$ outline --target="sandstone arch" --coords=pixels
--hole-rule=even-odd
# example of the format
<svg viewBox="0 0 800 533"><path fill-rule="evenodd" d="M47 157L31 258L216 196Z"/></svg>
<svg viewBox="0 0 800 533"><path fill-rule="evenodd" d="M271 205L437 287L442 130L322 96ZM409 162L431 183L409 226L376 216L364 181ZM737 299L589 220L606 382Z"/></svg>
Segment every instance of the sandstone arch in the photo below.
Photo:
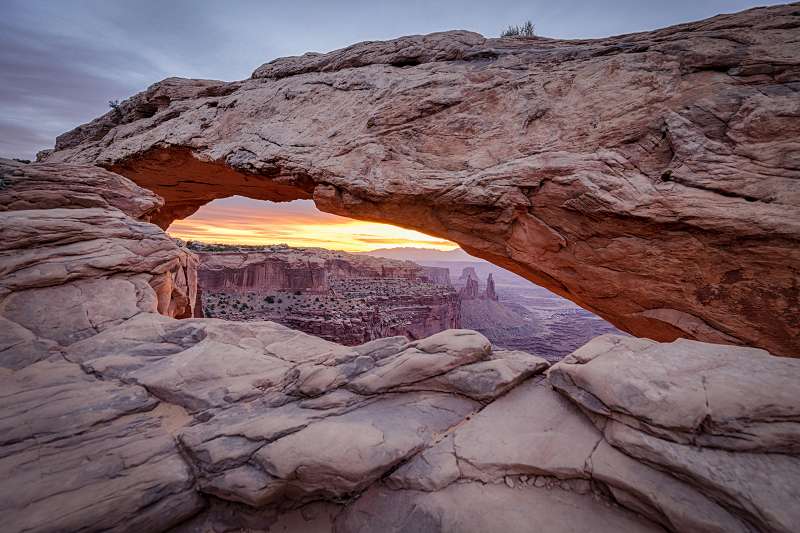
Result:
<svg viewBox="0 0 800 533"><path fill-rule="evenodd" d="M257 69L249 80L230 83L169 78L128 100L104 116L59 137L55 152L42 155L45 160L91 163L111 169L162 195L167 203L152 219L164 227L214 198L235 194L275 201L312 197L321 211L412 228L459 242L467 251L516 272L572 300L633 334L666 341L678 337L762 347L781 355L800 355L800 163L797 139L800 134L800 43L797 39L800 17L797 5L758 9L651 32L590 41L565 41L546 39L490 39L468 32L451 32L357 45L336 52L275 60Z"/></svg>

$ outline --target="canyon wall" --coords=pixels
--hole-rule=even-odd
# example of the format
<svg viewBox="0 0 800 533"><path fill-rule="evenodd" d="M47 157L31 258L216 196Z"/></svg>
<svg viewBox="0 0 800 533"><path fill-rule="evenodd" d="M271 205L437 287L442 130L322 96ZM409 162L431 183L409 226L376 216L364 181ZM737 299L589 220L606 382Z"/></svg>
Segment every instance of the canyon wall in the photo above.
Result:
<svg viewBox="0 0 800 533"><path fill-rule="evenodd" d="M297 261L291 261L265 253L213 252L213 253L197 253L200 263L198 273L198 285L207 292L226 291L300 290L314 292L325 292L329 289L327 281L329 273L328 264Z"/></svg>
<svg viewBox="0 0 800 533"><path fill-rule="evenodd" d="M236 320L272 320L296 329L346 345L358 344L383 337L402 335L410 339L418 339L446 329L460 327L460 297L450 285L448 269L422 267L412 262L380 258L316 248L291 248L284 245L266 246L262 250L198 252L199 311L194 316L211 316Z"/></svg>
<svg viewBox="0 0 800 533"><path fill-rule="evenodd" d="M394 278L412 280L426 279L434 283L443 278L442 269L433 269L421 266L409 261L391 260L318 248L293 248L283 245L264 246L263 250L236 251L236 246L229 247L232 251L214 252L197 251L201 263L199 273L201 286L208 290L301 290L315 292L325 292L329 290L328 279L371 278ZM195 245L202 250L203 245Z"/></svg>
<svg viewBox="0 0 800 533"><path fill-rule="evenodd" d="M435 333L450 329L461 327L461 303L457 295L453 292L441 294L422 294L400 289L393 293L391 301L377 301L370 298L365 299L370 310L363 312L355 312L328 310L322 312L311 310L298 310L283 317L266 315L268 318L298 330L345 345L350 346L386 337L402 336L408 339L420 339Z"/></svg>
<svg viewBox="0 0 800 533"><path fill-rule="evenodd" d="M430 283L442 285L451 285L450 274L449 268L444 267L422 266L423 270L422 276L427 279Z"/></svg>
<svg viewBox="0 0 800 533"><path fill-rule="evenodd" d="M335 52L277 59L258 68L248 80L233 82L169 78L128 99L102 117L58 137L54 151L41 154L42 160L96 164L112 170L161 195L166 201L150 218L163 227L214 199L235 194L267 200L313 199L321 210L353 218L397 224L457 242L470 254L486 259L570 299L632 334L667 341L678 337L762 347L781 355L800 355L800 167L797 140L800 135L800 9L792 4L756 9L647 32L590 40L561 40L538 37L492 39L465 30L405 37L390 41L360 43Z"/></svg>

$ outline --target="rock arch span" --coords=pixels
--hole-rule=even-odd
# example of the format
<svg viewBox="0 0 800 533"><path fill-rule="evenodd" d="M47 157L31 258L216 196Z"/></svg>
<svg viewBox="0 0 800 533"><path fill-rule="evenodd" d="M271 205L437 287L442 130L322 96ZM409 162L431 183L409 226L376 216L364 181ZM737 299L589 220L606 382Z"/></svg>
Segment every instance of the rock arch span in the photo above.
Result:
<svg viewBox="0 0 800 533"><path fill-rule="evenodd" d="M794 5L758 9L656 31L597 40L491 39L461 31L361 44L330 53L279 59L258 68L250 79L234 83L169 78L132 97L107 114L58 138L55 151L41 155L44 160L90 163L106 167L165 197L166 204L152 219L164 228L214 198L235 194L273 201L312 198L321 210L360 219L392 223L456 241L467 250L563 295L633 334L664 341L679 337L761 347L780 355L800 355L800 96L800 10Z"/></svg>

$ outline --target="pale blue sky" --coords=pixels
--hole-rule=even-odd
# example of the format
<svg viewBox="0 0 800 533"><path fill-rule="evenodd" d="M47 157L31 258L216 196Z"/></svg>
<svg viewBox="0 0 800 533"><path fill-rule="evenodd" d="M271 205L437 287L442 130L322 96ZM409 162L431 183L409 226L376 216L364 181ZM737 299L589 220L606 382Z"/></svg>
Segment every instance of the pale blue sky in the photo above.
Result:
<svg viewBox="0 0 800 533"><path fill-rule="evenodd" d="M232 80L246 78L259 65L277 57L313 51L325 52L357 42L454 29L466 29L495 37L507 24L533 20L539 35L562 38L589 38L646 30L767 4L744 0L607 0L521 1L517 0L443 1L367 1L143 0L0 0L0 150L0 156L32 158L37 150L52 147L56 136L107 111L108 100L125 98L166 77L175 76Z"/></svg>

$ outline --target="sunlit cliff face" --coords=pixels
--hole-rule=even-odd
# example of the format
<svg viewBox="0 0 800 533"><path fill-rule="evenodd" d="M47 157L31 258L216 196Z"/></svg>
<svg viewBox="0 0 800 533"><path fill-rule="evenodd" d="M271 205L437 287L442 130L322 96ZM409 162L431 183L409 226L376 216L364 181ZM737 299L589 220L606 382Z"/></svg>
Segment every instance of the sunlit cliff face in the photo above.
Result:
<svg viewBox="0 0 800 533"><path fill-rule="evenodd" d="M313 201L301 200L285 203L271 203L240 197L232 197L211 202L186 219L175 221L167 230L170 235L181 239L217 243L254 245L283 243L299 247L320 247L354 252L385 248L404 246L445 250L456 248L455 243L410 230L389 225L355 220L321 212L314 205Z"/></svg>

